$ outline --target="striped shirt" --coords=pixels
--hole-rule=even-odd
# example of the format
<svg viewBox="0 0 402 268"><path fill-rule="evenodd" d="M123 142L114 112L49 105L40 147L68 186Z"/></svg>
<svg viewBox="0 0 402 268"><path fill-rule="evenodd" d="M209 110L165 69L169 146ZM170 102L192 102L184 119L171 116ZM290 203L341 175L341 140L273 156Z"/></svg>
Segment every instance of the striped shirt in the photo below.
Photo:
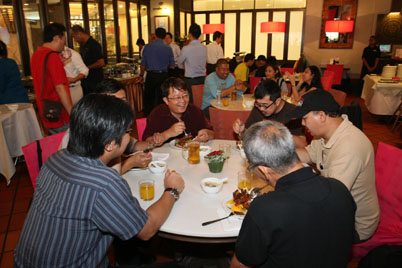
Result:
<svg viewBox="0 0 402 268"><path fill-rule="evenodd" d="M105 166L100 159L92 159L73 155L66 150L62 150L53 155L46 161L37 178L33 200L22 230L14 255L14 267L108 267L108 262L106 253L115 235L124 241L136 235L143 228L149 216L140 206L136 198L134 198L127 183L115 170Z"/></svg>

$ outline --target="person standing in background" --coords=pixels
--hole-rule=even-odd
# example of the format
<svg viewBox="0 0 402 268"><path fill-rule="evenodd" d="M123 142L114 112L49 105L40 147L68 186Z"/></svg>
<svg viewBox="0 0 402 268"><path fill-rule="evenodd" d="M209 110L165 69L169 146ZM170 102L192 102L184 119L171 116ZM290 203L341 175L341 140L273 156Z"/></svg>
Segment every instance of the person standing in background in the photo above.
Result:
<svg viewBox="0 0 402 268"><path fill-rule="evenodd" d="M374 35L370 37L369 42L369 46L366 47L363 52L362 59L363 62L361 74L361 79L363 79L366 74L377 73L377 68L381 54L379 47L376 44L376 39Z"/></svg>
<svg viewBox="0 0 402 268"><path fill-rule="evenodd" d="M178 60L180 56L181 51L179 46L175 43L173 41L173 37L171 33L167 31L164 41L167 45L171 47L173 53L175 64L175 65L174 69L170 69L168 70L169 76L178 77L180 76L178 65Z"/></svg>
<svg viewBox="0 0 402 268"><path fill-rule="evenodd" d="M71 29L71 34L74 40L80 44L80 53L82 58L84 62L88 67L89 71L88 77L82 80L83 95L86 95L93 92L97 84L104 79L103 72L103 67L105 66L105 62L102 53L102 49L100 44L87 33L85 31L82 27L78 25L74 25Z"/></svg>
<svg viewBox="0 0 402 268"><path fill-rule="evenodd" d="M64 68L69 82L70 92L73 106L83 97L83 91L81 85L81 80L88 76L89 70L83 61L79 53L72 49L67 47L61 52L61 56L63 61Z"/></svg>
<svg viewBox="0 0 402 268"><path fill-rule="evenodd" d="M223 33L216 31L213 35L213 42L207 45L207 75L215 71L217 61L222 58L224 58L224 56L223 49L221 45L223 41Z"/></svg>
<svg viewBox="0 0 402 268"><path fill-rule="evenodd" d="M142 58L143 47L144 49L145 44L144 40L142 38L138 38L136 42L136 44L139 48L139 51L140 59Z"/></svg>
<svg viewBox="0 0 402 268"><path fill-rule="evenodd" d="M20 72L16 63L13 59L6 58L8 57L6 44L2 41L0 41L0 104L17 103L25 102L29 102L29 100L26 91L21 82Z"/></svg>
<svg viewBox="0 0 402 268"><path fill-rule="evenodd" d="M194 23L190 26L188 36L190 43L182 48L182 52L180 57L178 63L179 68L185 69L184 80L187 86L187 89L190 95L190 103L193 103L192 89L192 85L204 84L205 76L206 72L207 50L205 46L198 40L201 34L201 29L199 25Z"/></svg>

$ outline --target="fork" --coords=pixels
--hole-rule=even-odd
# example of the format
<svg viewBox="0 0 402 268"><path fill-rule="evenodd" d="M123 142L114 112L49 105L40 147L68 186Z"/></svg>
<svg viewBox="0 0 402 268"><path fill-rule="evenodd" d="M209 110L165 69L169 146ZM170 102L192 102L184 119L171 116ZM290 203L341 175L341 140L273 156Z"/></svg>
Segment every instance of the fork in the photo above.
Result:
<svg viewBox="0 0 402 268"><path fill-rule="evenodd" d="M233 212L231 212L228 216L221 218L209 221L202 223L202 226L204 226L220 221L228 218L236 214Z"/></svg>
<svg viewBox="0 0 402 268"><path fill-rule="evenodd" d="M185 128L183 131L184 131L184 134L186 137L190 135L186 132ZM184 122L180 119L182 118L178 119L180 122Z"/></svg>

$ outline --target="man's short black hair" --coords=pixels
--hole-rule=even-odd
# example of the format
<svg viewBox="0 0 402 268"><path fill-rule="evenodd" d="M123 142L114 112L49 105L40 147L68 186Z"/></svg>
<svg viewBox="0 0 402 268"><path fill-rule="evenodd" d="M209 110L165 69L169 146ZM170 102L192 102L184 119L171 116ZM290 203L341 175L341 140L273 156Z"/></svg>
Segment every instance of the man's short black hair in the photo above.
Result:
<svg viewBox="0 0 402 268"><path fill-rule="evenodd" d="M199 25L195 23L193 24L189 27L189 34L190 32L192 36L196 39L198 39L200 37L201 33L201 29Z"/></svg>
<svg viewBox="0 0 402 268"><path fill-rule="evenodd" d="M218 32L220 31L215 31L213 35L213 41L214 41L224 35L222 34L224 33Z"/></svg>
<svg viewBox="0 0 402 268"><path fill-rule="evenodd" d="M261 80L261 81L257 86L254 93L255 99L261 99L268 95L270 96L270 100L274 102L275 101L279 98L281 97L281 90L277 83L274 81L270 79L263 79L265 80Z"/></svg>
<svg viewBox="0 0 402 268"><path fill-rule="evenodd" d="M264 55L260 55L257 57L257 61L262 61L260 60L265 61L267 60L265 56Z"/></svg>
<svg viewBox="0 0 402 268"><path fill-rule="evenodd" d="M254 60L255 58L254 54L250 53L248 55L247 53L244 59L244 63L245 61L246 63L251 60Z"/></svg>
<svg viewBox="0 0 402 268"><path fill-rule="evenodd" d="M5 58L7 58L7 48L6 44L2 41L0 39L0 57Z"/></svg>
<svg viewBox="0 0 402 268"><path fill-rule="evenodd" d="M75 32L75 33L79 32L83 33L88 34L84 29L82 26L78 25L74 25L71 27L71 31Z"/></svg>
<svg viewBox="0 0 402 268"><path fill-rule="evenodd" d="M165 38L166 34L166 30L163 28L159 28L161 27L157 28L155 31L155 34L158 38L163 39Z"/></svg>
<svg viewBox="0 0 402 268"><path fill-rule="evenodd" d="M95 93L112 94L114 94L120 90L123 89L125 92L126 90L123 84L116 80L111 78L106 78L108 79L104 79L96 85L94 94Z"/></svg>
<svg viewBox="0 0 402 268"><path fill-rule="evenodd" d="M66 29L64 25L57 23L52 23L45 26L44 29L43 39L45 43L50 42L52 42L54 37L58 35L61 39L66 31Z"/></svg>
<svg viewBox="0 0 402 268"><path fill-rule="evenodd" d="M113 141L120 145L123 136L128 128L132 125L134 118L134 114L129 104L122 100L110 95L102 94L90 94L83 97L73 108L70 118L70 135L67 150L71 153L82 157L97 158L104 154L105 146Z"/></svg>
<svg viewBox="0 0 402 268"><path fill-rule="evenodd" d="M173 35L169 32L166 32L166 36L167 35L171 36L169 37L173 39Z"/></svg>
<svg viewBox="0 0 402 268"><path fill-rule="evenodd" d="M229 62L224 58L222 58L218 60L216 64L216 67L220 67L218 66L225 64L229 64Z"/></svg>
<svg viewBox="0 0 402 268"><path fill-rule="evenodd" d="M175 77L171 77L167 79L166 79L161 86L162 96L167 98L169 96L170 90L171 88L175 88L175 89L187 91L187 87L185 82L180 78Z"/></svg>
<svg viewBox="0 0 402 268"><path fill-rule="evenodd" d="M145 41L141 38L138 38L136 42L136 45L141 45L139 44L144 45L145 45Z"/></svg>

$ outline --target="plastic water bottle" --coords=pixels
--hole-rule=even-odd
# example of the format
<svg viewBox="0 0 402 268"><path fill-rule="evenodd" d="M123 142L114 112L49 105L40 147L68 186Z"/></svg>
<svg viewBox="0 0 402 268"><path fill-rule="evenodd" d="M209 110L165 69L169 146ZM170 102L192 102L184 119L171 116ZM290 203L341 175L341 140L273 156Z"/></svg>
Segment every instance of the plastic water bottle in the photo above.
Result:
<svg viewBox="0 0 402 268"><path fill-rule="evenodd" d="M221 104L221 90L219 89L217 89L216 97L217 101L217 104Z"/></svg>

